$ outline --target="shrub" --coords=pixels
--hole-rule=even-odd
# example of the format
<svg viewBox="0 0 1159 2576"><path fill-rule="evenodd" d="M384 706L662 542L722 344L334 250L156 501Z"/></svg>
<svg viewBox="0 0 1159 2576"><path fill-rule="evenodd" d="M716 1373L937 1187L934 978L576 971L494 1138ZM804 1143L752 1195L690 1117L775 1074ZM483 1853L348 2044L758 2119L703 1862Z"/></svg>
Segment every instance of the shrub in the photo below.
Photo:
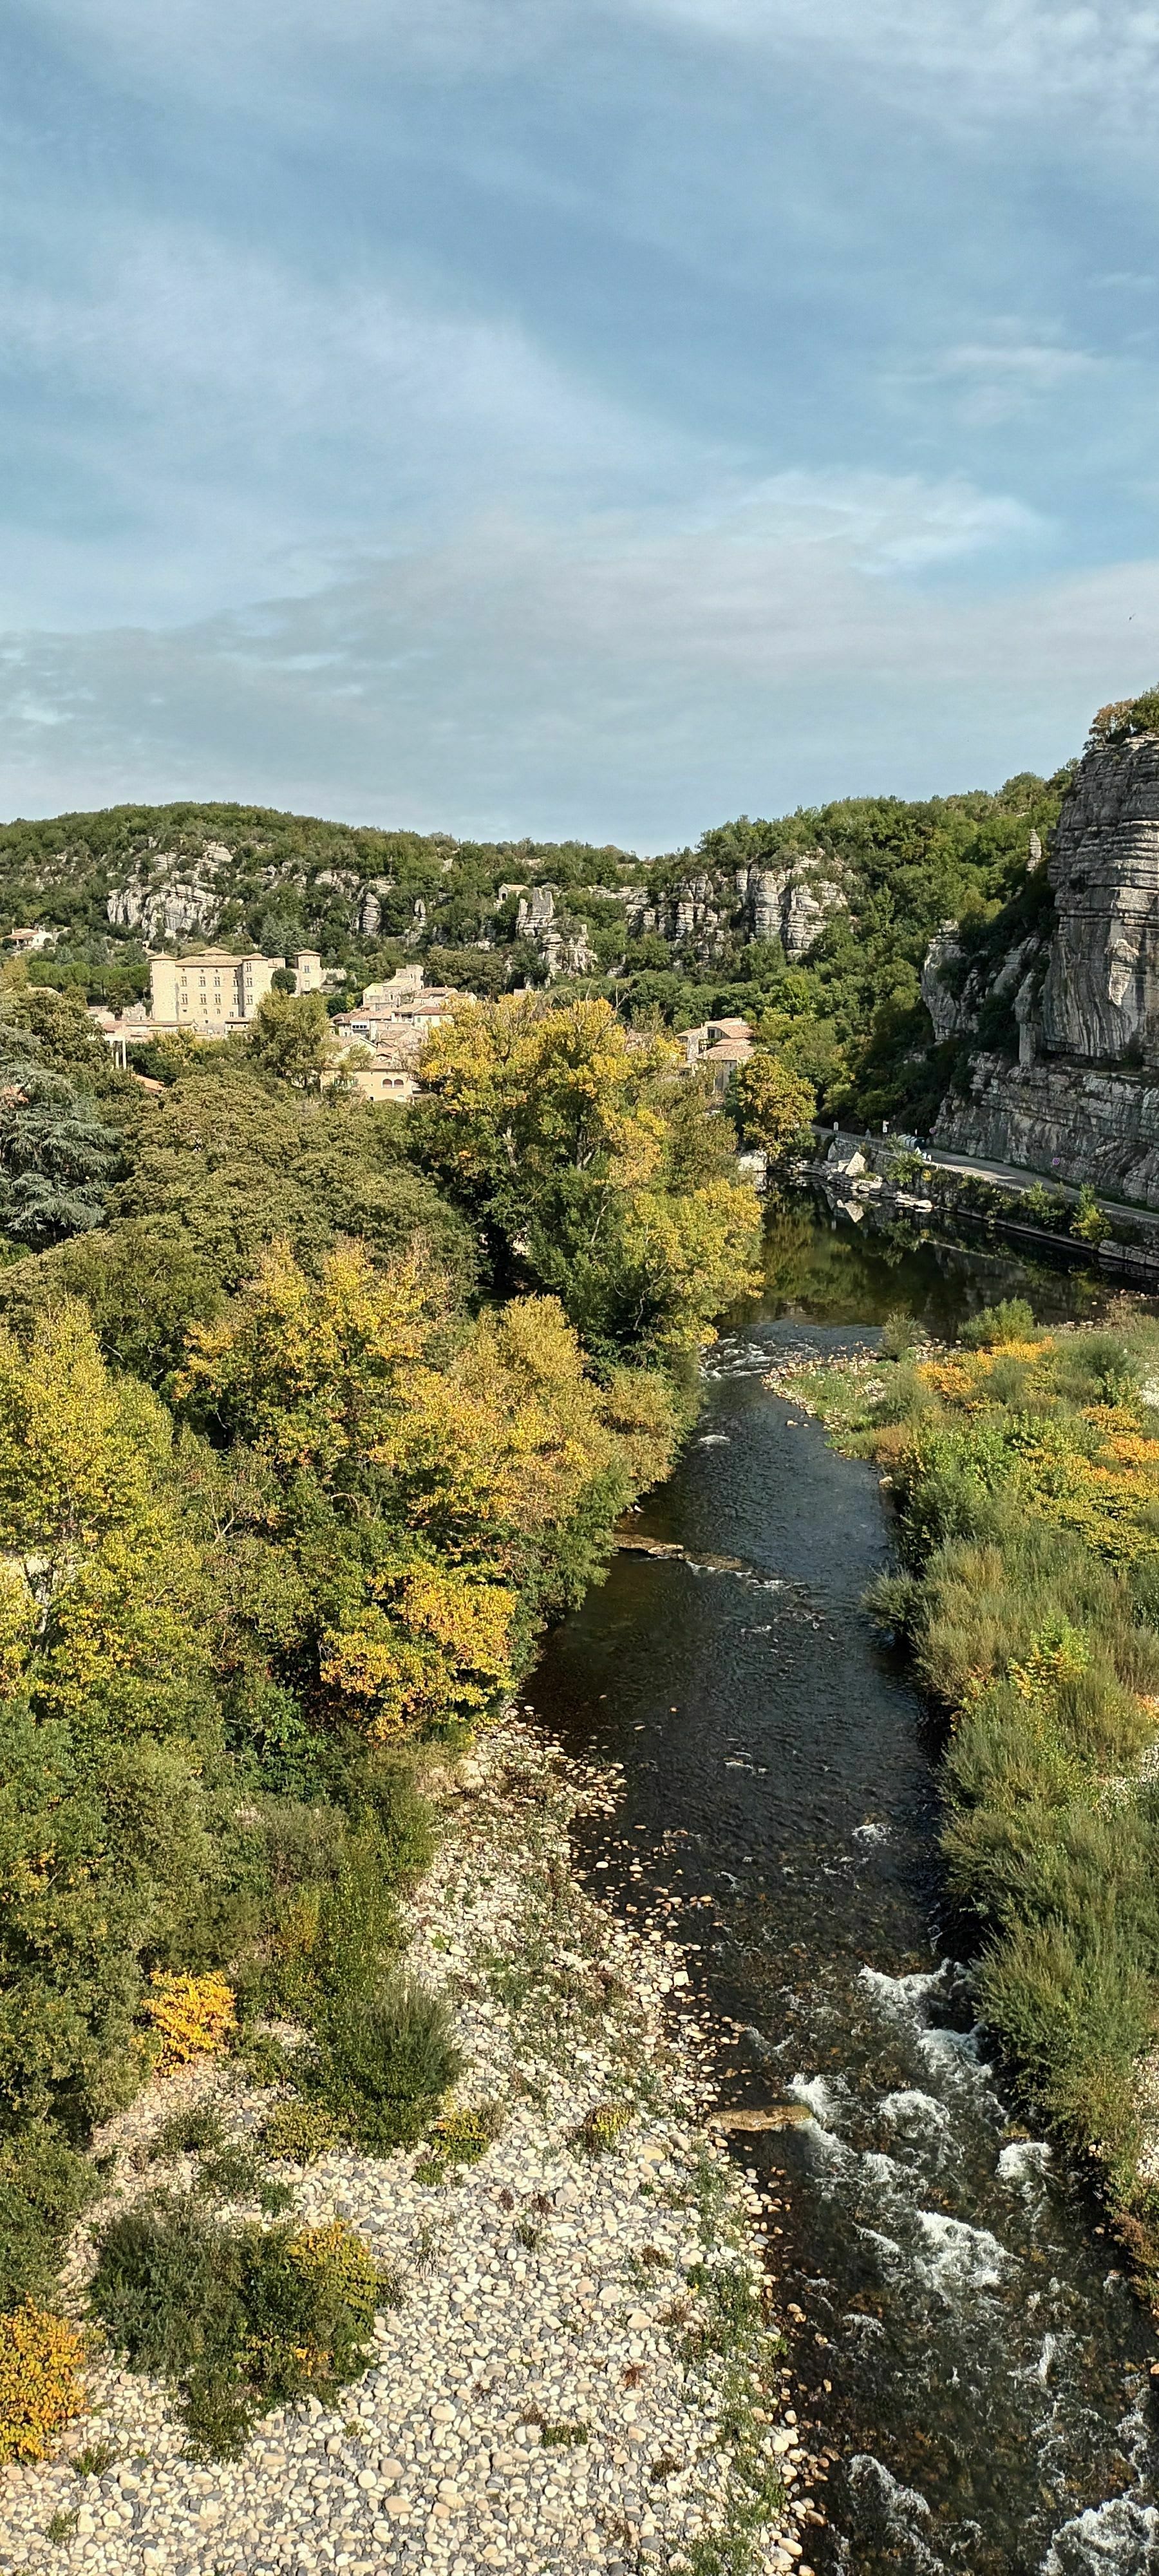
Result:
<svg viewBox="0 0 1159 2576"><path fill-rule="evenodd" d="M172 2162L183 2156L215 2151L224 2146L226 2134L220 2113L214 2104L202 2102L175 2112L159 2125L148 2142L148 2156L151 2161Z"/></svg>
<svg viewBox="0 0 1159 2576"><path fill-rule="evenodd" d="M1107 1239L1113 1232L1112 1224L1100 1207L1093 1189L1084 1184L1080 1189L1078 1199L1071 1217L1069 1231L1073 1238L1095 1246Z"/></svg>
<svg viewBox="0 0 1159 2576"><path fill-rule="evenodd" d="M1086 748L1095 750L1119 746L1142 735L1159 731L1159 687L1141 693L1135 699L1110 703L1099 709L1092 720Z"/></svg>
<svg viewBox="0 0 1159 2576"><path fill-rule="evenodd" d="M302 2229L292 2241L290 2253L309 2279L325 2284L342 2298L356 2327L367 2333L372 2326L376 2309L402 2303L396 2276L378 2264L369 2246L342 2221L337 2219L322 2225Z"/></svg>
<svg viewBox="0 0 1159 2576"><path fill-rule="evenodd" d="M376 2306L399 2295L393 2276L380 2272L366 2246L339 2222L321 2229L224 2225L193 2197L160 2193L113 2216L101 2239L91 2293L94 2309L132 2367L152 2371L177 2384L195 2443L205 2453L227 2455L240 2449L253 2422L271 2407L310 2391L325 2399L360 2372L372 2358L367 2342Z"/></svg>
<svg viewBox="0 0 1159 2576"><path fill-rule="evenodd" d="M432 2136L431 2151L415 2168L416 2180L441 2181L449 2167L477 2162L499 2135L502 2117L500 2106L494 2102L457 2109L445 2115L436 2123Z"/></svg>
<svg viewBox="0 0 1159 2576"><path fill-rule="evenodd" d="M202 2056L222 2049L235 2026L234 1991L225 1977L215 1971L199 1976L153 1972L152 1991L145 1997L145 2010L161 2041L160 2071L172 2071Z"/></svg>
<svg viewBox="0 0 1159 2576"><path fill-rule="evenodd" d="M1033 1311L1026 1299L1015 1298L1001 1301L993 1307L986 1307L962 1326L959 1336L960 1343L969 1350L992 1350L1009 1343L1030 1341L1034 1338L1036 1329Z"/></svg>
<svg viewBox="0 0 1159 2576"><path fill-rule="evenodd" d="M895 1310L886 1316L881 1328L880 1351L884 1357L897 1360L908 1357L920 1335L920 1327L914 1317L905 1311Z"/></svg>
<svg viewBox="0 0 1159 2576"><path fill-rule="evenodd" d="M66 2237L96 2187L92 2168L51 2129L36 2127L9 2139L0 2148L0 2313L16 2307L21 2300L47 2291L58 2269Z"/></svg>
<svg viewBox="0 0 1159 2576"><path fill-rule="evenodd" d="M383 1978L375 1991L363 1992L357 1984L326 2000L317 2028L312 2083L318 2097L358 2142L379 2150L415 2141L429 2125L440 2101L461 2072L462 2058L453 2038L450 2009L444 2000L410 1979L394 1974Z"/></svg>
<svg viewBox="0 0 1159 2576"><path fill-rule="evenodd" d="M339 2143L341 2131L337 2120L325 2109L296 2099L279 2104L265 2122L261 2135L266 2153L272 2158L305 2166L312 2163Z"/></svg>
<svg viewBox="0 0 1159 2576"><path fill-rule="evenodd" d="M601 2103L589 2109L576 2134L576 2141L590 2156L598 2156L612 2149L631 2122L632 2114L630 2107L623 2104Z"/></svg>
<svg viewBox="0 0 1159 2576"><path fill-rule="evenodd" d="M80 2374L85 2352L82 2337L66 2320L26 2299L20 2307L0 2318L0 2463L37 2462L45 2457L54 2434L83 2410L84 2396Z"/></svg>

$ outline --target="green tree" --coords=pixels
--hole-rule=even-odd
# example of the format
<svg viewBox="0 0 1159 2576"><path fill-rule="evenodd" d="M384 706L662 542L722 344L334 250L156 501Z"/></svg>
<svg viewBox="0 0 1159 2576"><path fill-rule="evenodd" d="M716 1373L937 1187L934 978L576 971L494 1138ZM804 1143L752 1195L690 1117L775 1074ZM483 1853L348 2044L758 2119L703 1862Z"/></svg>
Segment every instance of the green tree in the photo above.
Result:
<svg viewBox="0 0 1159 2576"><path fill-rule="evenodd" d="M262 998L248 1043L254 1060L266 1072L300 1090L318 1091L324 1075L335 1065L337 1052L324 1000L320 993L297 994L275 989Z"/></svg>
<svg viewBox="0 0 1159 2576"><path fill-rule="evenodd" d="M94 1100L66 1075L44 1064L42 1045L32 1031L7 1021L0 1026L0 1223L12 1239L38 1248L99 1226L105 1213L105 1193L120 1151L120 1136L99 1117Z"/></svg>
<svg viewBox="0 0 1159 2576"><path fill-rule="evenodd" d="M722 1170L708 1135L713 1114L700 1088L686 1094L678 1050L666 1034L626 1030L603 999L558 1003L518 995L491 1007L462 1010L429 1041L421 1063L426 1093L413 1112L416 1150L485 1228L501 1284L528 1284L555 1293L586 1342L603 1355L650 1346L676 1348L711 1336L711 1317L747 1291L757 1247L759 1213L754 1195Z"/></svg>
<svg viewBox="0 0 1159 2576"><path fill-rule="evenodd" d="M38 1328L25 1348L0 1332L0 2087L11 2116L30 2118L53 2111L77 2126L128 2097L143 2070L132 2039L145 1962L162 1960L214 1876L206 1781L217 1733L207 1655L213 1624L203 1553L188 1517L185 1481L174 1458L172 1421L147 1390L105 1371L84 1308L75 1303Z"/></svg>
<svg viewBox="0 0 1159 2576"><path fill-rule="evenodd" d="M744 1143L765 1152L772 1166L782 1165L807 1132L816 1116L816 1096L811 1086L776 1054L760 1049L738 1068L735 1085L738 1122Z"/></svg>

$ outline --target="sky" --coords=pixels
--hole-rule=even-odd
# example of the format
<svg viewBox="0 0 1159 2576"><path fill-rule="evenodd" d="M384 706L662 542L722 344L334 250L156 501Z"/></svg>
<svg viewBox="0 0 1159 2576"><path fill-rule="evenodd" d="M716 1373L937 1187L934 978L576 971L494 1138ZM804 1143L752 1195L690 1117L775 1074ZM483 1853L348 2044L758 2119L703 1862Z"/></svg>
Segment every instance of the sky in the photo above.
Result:
<svg viewBox="0 0 1159 2576"><path fill-rule="evenodd" d="M1094 708L1159 679L1159 7L1101 0L326 0L6 0L0 58L0 813L35 815L137 799L234 798L349 820L491 838L573 836L651 851L692 845L708 825L857 793L938 794L1056 767L1079 748Z"/></svg>

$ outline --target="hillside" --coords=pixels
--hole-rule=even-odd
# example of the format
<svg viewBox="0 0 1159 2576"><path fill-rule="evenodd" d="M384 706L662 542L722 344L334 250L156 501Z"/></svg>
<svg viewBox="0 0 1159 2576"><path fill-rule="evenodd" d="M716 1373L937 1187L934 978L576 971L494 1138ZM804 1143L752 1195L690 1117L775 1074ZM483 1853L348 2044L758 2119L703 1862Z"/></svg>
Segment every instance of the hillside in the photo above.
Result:
<svg viewBox="0 0 1159 2576"><path fill-rule="evenodd" d="M352 993L410 953L423 956L428 977L492 995L520 984L550 982L605 993L625 1016L685 1026L724 1011L766 1021L767 1033L817 1086L823 1110L898 1111L927 1083L928 1021L920 999L920 971L931 939L948 919L984 923L1019 893L1032 840L1054 826L1066 773L1048 782L1023 774L993 794L974 792L917 803L888 798L851 799L772 820L737 819L706 831L698 847L646 861L614 848L530 842L481 843L343 825L236 804L128 806L0 827L0 929L40 921L60 935L30 966L34 981L82 988L89 999L119 1005L146 990L148 946L246 940L273 955L314 944Z"/></svg>

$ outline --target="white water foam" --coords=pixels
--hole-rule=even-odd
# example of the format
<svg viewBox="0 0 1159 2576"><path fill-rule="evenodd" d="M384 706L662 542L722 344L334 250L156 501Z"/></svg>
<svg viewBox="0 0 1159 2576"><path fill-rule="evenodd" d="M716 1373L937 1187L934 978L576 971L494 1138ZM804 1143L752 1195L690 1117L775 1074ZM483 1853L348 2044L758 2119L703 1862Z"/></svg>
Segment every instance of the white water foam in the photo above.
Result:
<svg viewBox="0 0 1159 2576"><path fill-rule="evenodd" d="M701 1435L694 1445L705 1448L726 1445L731 1445L731 1436L726 1434L717 1432Z"/></svg>
<svg viewBox="0 0 1159 2576"><path fill-rule="evenodd" d="M921 2008L929 1996L947 1984L950 1966L948 1960L934 1970L893 1977L865 1965L859 1972L860 1982L868 1986L877 2001L891 2014L912 2021L917 2019Z"/></svg>
<svg viewBox="0 0 1159 2576"><path fill-rule="evenodd" d="M930 2545L925 2532L933 2525L930 2504L919 2491L901 2484L873 2454L854 2455L849 2464L850 2484L859 2492L864 2505L880 2514L885 2536L893 2543L900 2544L905 2553L896 2557L897 2568L910 2571L910 2576L949 2576L945 2563Z"/></svg>
<svg viewBox="0 0 1159 2576"><path fill-rule="evenodd" d="M835 2131L838 2107L831 2085L822 2077L809 2079L797 2074L788 2086L790 2096L808 2106L821 2129Z"/></svg>
<svg viewBox="0 0 1159 2576"><path fill-rule="evenodd" d="M880 2105L882 2115L895 2125L903 2127L910 2125L945 2131L951 2127L951 2115L946 2106L934 2097L916 2088L907 2088L884 2095Z"/></svg>
<svg viewBox="0 0 1159 2576"><path fill-rule="evenodd" d="M1039 2576L1159 2576L1159 2508L1122 2496L1086 2510L1059 2530L1042 2562Z"/></svg>
<svg viewBox="0 0 1159 2576"><path fill-rule="evenodd" d="M997 2163L997 2175L1002 2181L1025 2188L1041 2184L1051 2160L1051 2148L1047 2142L1034 2140L1020 2140L1012 2143L1000 2150Z"/></svg>
<svg viewBox="0 0 1159 2576"><path fill-rule="evenodd" d="M978 2290L997 2286L1009 2257L995 2236L986 2228L974 2228L941 2212L919 2210L914 2213L927 2250L915 2254L916 2269L928 2284L947 2297L964 2290Z"/></svg>
<svg viewBox="0 0 1159 2576"><path fill-rule="evenodd" d="M861 2164L864 2174L888 2188L894 2188L902 2170L896 2159L884 2152L867 2152L861 2156Z"/></svg>
<svg viewBox="0 0 1159 2576"><path fill-rule="evenodd" d="M853 1829L852 1840L869 1844L874 1844L886 1841L890 1838L891 1829L887 1824L875 1821L866 1821Z"/></svg>

